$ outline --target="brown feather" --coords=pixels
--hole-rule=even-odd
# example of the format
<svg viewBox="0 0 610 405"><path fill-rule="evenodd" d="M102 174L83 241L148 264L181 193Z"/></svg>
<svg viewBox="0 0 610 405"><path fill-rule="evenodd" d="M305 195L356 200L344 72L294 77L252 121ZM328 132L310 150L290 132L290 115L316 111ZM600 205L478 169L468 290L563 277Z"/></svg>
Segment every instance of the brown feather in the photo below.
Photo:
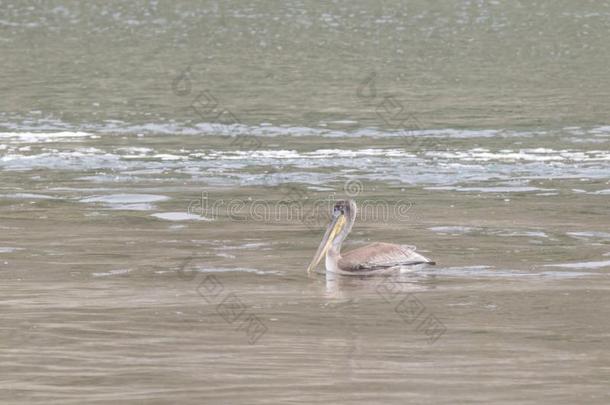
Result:
<svg viewBox="0 0 610 405"><path fill-rule="evenodd" d="M344 254L338 262L338 266L341 270L348 271L365 271L404 266L408 266L425 263L430 264L435 264L427 258L415 252L414 247L406 245L401 245L377 242L369 245L352 250Z"/></svg>

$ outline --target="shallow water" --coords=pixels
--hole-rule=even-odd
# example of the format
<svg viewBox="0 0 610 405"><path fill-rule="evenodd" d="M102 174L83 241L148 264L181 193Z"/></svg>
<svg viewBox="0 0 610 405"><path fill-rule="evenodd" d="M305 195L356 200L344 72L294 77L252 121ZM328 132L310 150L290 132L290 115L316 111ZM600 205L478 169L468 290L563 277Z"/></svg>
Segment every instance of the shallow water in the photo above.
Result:
<svg viewBox="0 0 610 405"><path fill-rule="evenodd" d="M0 100L0 343L2 403L349 403L608 403L609 357L610 184L609 61L610 9L602 2L495 3L459 1L446 6L419 2L239 2L79 3L65 2L0 2L0 76L3 96ZM379 240L413 245L438 263L437 267L385 278L330 277L305 273L326 224L331 200L353 197L361 209L347 248Z"/></svg>

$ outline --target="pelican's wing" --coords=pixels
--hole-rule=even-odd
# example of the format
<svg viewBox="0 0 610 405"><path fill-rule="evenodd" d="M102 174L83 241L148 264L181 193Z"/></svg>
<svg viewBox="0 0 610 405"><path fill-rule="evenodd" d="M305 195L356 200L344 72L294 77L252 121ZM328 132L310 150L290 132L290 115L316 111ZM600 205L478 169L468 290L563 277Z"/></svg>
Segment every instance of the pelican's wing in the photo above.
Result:
<svg viewBox="0 0 610 405"><path fill-rule="evenodd" d="M435 264L431 260L415 252L415 248L413 246L384 243L375 243L345 253L339 261L338 266L340 270L357 272L387 269L392 267L409 266L427 263L428 264Z"/></svg>

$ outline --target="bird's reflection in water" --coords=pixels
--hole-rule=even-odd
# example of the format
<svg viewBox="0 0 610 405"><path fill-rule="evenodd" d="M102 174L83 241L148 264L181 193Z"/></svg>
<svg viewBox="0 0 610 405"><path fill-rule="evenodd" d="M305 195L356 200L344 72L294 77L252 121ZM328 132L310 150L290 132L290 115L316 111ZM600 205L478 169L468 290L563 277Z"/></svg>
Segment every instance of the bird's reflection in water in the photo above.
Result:
<svg viewBox="0 0 610 405"><path fill-rule="evenodd" d="M402 273L390 274L382 276L345 276L331 272L324 273L325 281L325 294L326 298L337 299L351 299L365 296L378 295L383 297L384 293L390 292L395 293L410 293L428 290L435 288L434 282L436 277L433 275L429 275L423 272Z"/></svg>

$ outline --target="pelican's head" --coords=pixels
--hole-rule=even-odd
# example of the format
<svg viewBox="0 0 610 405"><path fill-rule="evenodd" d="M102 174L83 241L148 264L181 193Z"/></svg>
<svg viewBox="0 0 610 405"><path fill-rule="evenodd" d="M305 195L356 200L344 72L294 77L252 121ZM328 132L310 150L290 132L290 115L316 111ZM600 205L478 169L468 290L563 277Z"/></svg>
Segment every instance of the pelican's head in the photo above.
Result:
<svg viewBox="0 0 610 405"><path fill-rule="evenodd" d="M352 200L339 200L334 205L331 214L331 220L315 255L307 270L309 274L317 266L320 261L326 254L334 242L342 242L349 232L356 216L357 211L355 202Z"/></svg>

